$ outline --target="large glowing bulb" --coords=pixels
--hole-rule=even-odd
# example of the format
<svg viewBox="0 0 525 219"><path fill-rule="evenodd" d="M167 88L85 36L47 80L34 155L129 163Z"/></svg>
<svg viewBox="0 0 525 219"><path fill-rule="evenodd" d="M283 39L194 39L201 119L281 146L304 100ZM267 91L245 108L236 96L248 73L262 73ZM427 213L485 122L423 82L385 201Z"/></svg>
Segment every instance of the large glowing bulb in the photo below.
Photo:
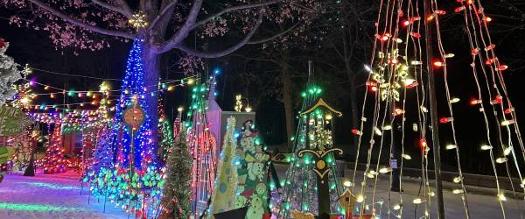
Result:
<svg viewBox="0 0 525 219"><path fill-rule="evenodd" d="M491 150L492 148L492 146L488 145L483 145L480 147L482 151L483 149L484 151L487 150Z"/></svg>
<svg viewBox="0 0 525 219"><path fill-rule="evenodd" d="M450 103L456 103L460 102L460 98L455 97L451 99L450 98Z"/></svg>
<svg viewBox="0 0 525 219"><path fill-rule="evenodd" d="M374 131L376 135L381 136L382 136L382 132L379 128L375 127L374 126Z"/></svg>
<svg viewBox="0 0 525 219"><path fill-rule="evenodd" d="M400 210L401 209L401 205L397 204L393 206L393 209L396 210Z"/></svg>
<svg viewBox="0 0 525 219"><path fill-rule="evenodd" d="M368 65L364 65L364 68L367 72L372 73L373 72L370 66Z"/></svg>
<svg viewBox="0 0 525 219"><path fill-rule="evenodd" d="M423 202L421 198L417 198L413 200L413 204L416 204L417 205L422 203Z"/></svg>
<svg viewBox="0 0 525 219"><path fill-rule="evenodd" d="M508 147L504 149L504 155L507 156L512 152L512 147Z"/></svg>
<svg viewBox="0 0 525 219"><path fill-rule="evenodd" d="M462 194L463 192L463 190L459 189L456 189L452 190L452 193L455 194Z"/></svg>
<svg viewBox="0 0 525 219"><path fill-rule="evenodd" d="M500 157L496 159L496 163L500 163L499 164L507 162L507 158L505 157Z"/></svg>
<svg viewBox="0 0 525 219"><path fill-rule="evenodd" d="M356 200L358 203L362 203L364 200L364 196L362 194L358 194L360 195L357 195Z"/></svg>
<svg viewBox="0 0 525 219"><path fill-rule="evenodd" d="M379 169L379 173L384 174L388 173L392 171L392 169L388 167L384 167Z"/></svg>
<svg viewBox="0 0 525 219"><path fill-rule="evenodd" d="M499 193L497 196L499 201L507 201L507 200L506 196L502 193Z"/></svg>
<svg viewBox="0 0 525 219"><path fill-rule="evenodd" d="M450 144L446 145L446 150L450 150L458 148L457 147L457 145L453 144Z"/></svg>

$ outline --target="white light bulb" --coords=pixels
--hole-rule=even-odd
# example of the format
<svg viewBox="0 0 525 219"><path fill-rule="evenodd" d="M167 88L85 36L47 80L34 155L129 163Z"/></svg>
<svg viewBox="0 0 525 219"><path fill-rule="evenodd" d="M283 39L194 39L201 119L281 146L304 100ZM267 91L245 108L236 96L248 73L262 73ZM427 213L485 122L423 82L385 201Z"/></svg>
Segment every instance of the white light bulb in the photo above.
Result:
<svg viewBox="0 0 525 219"><path fill-rule="evenodd" d="M481 148L481 150L491 150L492 148L492 146L488 145L483 145L479 148Z"/></svg>
<svg viewBox="0 0 525 219"><path fill-rule="evenodd" d="M374 126L374 131L376 135L381 136L382 136L382 132L379 128L375 127Z"/></svg>
<svg viewBox="0 0 525 219"><path fill-rule="evenodd" d="M446 145L446 150L450 150L458 148L456 147L458 146L453 144L450 144Z"/></svg>
<svg viewBox="0 0 525 219"><path fill-rule="evenodd" d="M454 194L462 194L463 192L463 190L459 189L455 189L451 192Z"/></svg>
<svg viewBox="0 0 525 219"><path fill-rule="evenodd" d="M460 99L456 97L455 97L451 99L450 102L451 103L456 103L460 102Z"/></svg>
<svg viewBox="0 0 525 219"><path fill-rule="evenodd" d="M397 204L393 206L393 209L396 210L400 210L401 208L402 207L398 204Z"/></svg>
<svg viewBox="0 0 525 219"><path fill-rule="evenodd" d="M372 73L373 72L370 66L365 64L364 67L364 68L367 72Z"/></svg>
<svg viewBox="0 0 525 219"><path fill-rule="evenodd" d="M507 158L503 157L500 157L496 159L496 162L500 164L503 163L507 162Z"/></svg>
<svg viewBox="0 0 525 219"><path fill-rule="evenodd" d="M512 152L512 147L508 147L504 149L504 155L507 156Z"/></svg>
<svg viewBox="0 0 525 219"><path fill-rule="evenodd" d="M384 167L380 169L379 168L379 173L384 174L388 173L392 171L392 169L388 167Z"/></svg>

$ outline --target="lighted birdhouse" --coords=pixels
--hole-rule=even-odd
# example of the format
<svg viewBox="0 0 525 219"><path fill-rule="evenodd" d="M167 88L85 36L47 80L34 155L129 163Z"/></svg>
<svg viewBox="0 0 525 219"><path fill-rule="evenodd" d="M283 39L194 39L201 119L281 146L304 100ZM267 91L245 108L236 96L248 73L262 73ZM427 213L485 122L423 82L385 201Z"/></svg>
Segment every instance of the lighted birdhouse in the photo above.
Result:
<svg viewBox="0 0 525 219"><path fill-rule="evenodd" d="M302 212L295 210L291 212L291 218L294 219L314 219L315 217L312 213L306 212Z"/></svg>
<svg viewBox="0 0 525 219"><path fill-rule="evenodd" d="M345 218L351 218L352 212L357 201L357 199L352 193L350 189L348 189L342 194L341 194L338 200L340 205L345 210L347 217Z"/></svg>

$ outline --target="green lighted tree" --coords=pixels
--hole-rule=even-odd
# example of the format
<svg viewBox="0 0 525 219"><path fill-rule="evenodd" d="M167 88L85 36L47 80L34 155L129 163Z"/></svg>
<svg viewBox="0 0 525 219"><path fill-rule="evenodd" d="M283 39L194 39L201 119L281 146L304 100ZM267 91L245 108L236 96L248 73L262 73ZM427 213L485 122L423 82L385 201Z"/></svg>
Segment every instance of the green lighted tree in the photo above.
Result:
<svg viewBox="0 0 525 219"><path fill-rule="evenodd" d="M186 131L183 126L175 140L175 146L170 149L167 160L166 169L167 167L163 196L161 202L162 209L161 218L188 218L191 214L190 197L191 199L191 173L192 159L189 153L186 141Z"/></svg>

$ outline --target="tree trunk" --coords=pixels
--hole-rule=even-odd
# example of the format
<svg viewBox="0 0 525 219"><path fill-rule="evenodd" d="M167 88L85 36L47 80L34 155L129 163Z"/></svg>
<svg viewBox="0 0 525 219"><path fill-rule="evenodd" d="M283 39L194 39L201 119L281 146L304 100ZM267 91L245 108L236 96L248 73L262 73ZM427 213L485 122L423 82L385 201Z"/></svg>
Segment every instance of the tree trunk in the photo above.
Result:
<svg viewBox="0 0 525 219"><path fill-rule="evenodd" d="M290 151L292 147L291 148L292 143L291 139L294 135L294 130L295 126L294 121L293 105L292 94L292 84L290 72L288 62L287 64L288 58L288 51L282 51L281 54L282 55L281 62L281 66L282 93L283 101L285 112L285 116L287 136L287 150Z"/></svg>
<svg viewBox="0 0 525 219"><path fill-rule="evenodd" d="M156 53L155 49L149 44L145 40L146 43L143 49L143 55L145 75L145 87L147 88L146 103L148 107L145 113L148 115L151 120L152 141L153 140L152 148L156 155L158 144L158 97L159 93L157 90L159 80L160 64L160 55Z"/></svg>

